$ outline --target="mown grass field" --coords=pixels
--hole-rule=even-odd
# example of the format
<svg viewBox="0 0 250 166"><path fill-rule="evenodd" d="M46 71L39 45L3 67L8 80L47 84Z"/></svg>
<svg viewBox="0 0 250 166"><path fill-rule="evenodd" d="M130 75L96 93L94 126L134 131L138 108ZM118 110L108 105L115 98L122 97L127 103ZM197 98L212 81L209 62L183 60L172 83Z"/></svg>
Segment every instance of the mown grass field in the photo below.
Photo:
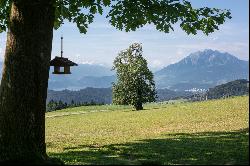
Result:
<svg viewBox="0 0 250 166"><path fill-rule="evenodd" d="M46 113L46 137L47 151L49 156L59 158L67 164L129 164L127 165L136 164L249 164L249 128L249 96L235 97L227 99L206 101L203 102L162 104L148 104L144 106L145 110L141 111L134 111L130 106L92 106L67 109L54 112Z"/></svg>

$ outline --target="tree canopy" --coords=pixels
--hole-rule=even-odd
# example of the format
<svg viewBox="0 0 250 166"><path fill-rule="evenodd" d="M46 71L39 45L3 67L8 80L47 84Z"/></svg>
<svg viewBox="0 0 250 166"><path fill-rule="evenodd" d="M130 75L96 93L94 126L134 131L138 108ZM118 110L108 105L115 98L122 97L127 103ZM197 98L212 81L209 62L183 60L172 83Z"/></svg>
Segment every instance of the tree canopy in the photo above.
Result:
<svg viewBox="0 0 250 166"><path fill-rule="evenodd" d="M154 24L157 30L167 33L174 30L173 25L178 23L183 30L188 34L195 34L199 31L201 31L207 35L219 29L219 25L224 23L227 18L231 19L231 14L229 10L225 9L210 8L206 7L198 8L193 8L190 2L186 0L114 0L51 0L52 5L55 7L55 11L54 28L56 29L60 27L65 20L75 23L81 33L86 33L89 24L92 23L96 14L103 14L104 8L109 11L105 18L109 19L110 24L120 30L133 31L148 24ZM34 0L0 0L0 32L6 31L8 29L11 4L12 2L17 3L29 3ZM37 1L37 3L44 3L41 1Z"/></svg>
<svg viewBox="0 0 250 166"><path fill-rule="evenodd" d="M113 103L116 104L129 105L133 105L137 111L143 109L142 104L146 102L151 102L155 101L156 95L155 87L155 83L153 79L153 73L148 69L147 65L147 61L143 58L142 53L142 46L137 43L133 43L129 48L124 51L121 51L117 57L115 58L114 63L113 69L117 71L117 82L113 84Z"/></svg>

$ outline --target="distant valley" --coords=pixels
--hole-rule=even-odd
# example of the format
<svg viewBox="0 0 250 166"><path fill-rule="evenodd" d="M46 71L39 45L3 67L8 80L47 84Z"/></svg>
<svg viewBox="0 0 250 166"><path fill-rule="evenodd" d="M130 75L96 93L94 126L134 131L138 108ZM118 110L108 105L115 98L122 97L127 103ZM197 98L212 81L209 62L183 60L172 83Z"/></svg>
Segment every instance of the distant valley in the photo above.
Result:
<svg viewBox="0 0 250 166"><path fill-rule="evenodd" d="M203 89L207 89L214 86L234 80L239 79L249 79L249 61L243 61L228 53L224 53L214 50L206 49L208 50L200 51L191 54L177 63L169 65L158 71L154 73L155 77L156 87L158 89L168 89L174 91L189 91ZM52 74L53 68L50 69L49 83L48 88L50 90L62 90L66 89L73 90L78 90L83 89L88 87L99 88L109 88L112 86L112 82L116 81L115 71L111 71L111 69L105 66L84 64L80 64L76 67L72 67L72 74L68 75L56 75ZM2 62L0 62L0 67L2 70Z"/></svg>

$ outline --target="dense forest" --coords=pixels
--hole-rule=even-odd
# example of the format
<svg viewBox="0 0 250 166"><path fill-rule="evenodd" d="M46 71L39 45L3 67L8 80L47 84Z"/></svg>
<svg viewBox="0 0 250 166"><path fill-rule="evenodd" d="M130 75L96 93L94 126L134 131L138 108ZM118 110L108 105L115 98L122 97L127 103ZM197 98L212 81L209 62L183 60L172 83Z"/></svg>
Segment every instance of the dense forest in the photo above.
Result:
<svg viewBox="0 0 250 166"><path fill-rule="evenodd" d="M249 81L245 79L240 79L238 80L232 81L225 84L219 85L213 88L210 88L206 94L208 99L214 99L233 96L238 96L245 95L249 94Z"/></svg>
<svg viewBox="0 0 250 166"><path fill-rule="evenodd" d="M227 98L232 96L236 96L249 95L249 81L245 79L238 79L240 80L235 80L227 83L216 86L212 88L209 88L206 92L196 93L195 93L190 96L184 97L187 99L191 101L196 101L212 99Z"/></svg>
<svg viewBox="0 0 250 166"><path fill-rule="evenodd" d="M48 92L47 103L48 103L52 100L57 101L57 102L61 101L64 103L71 104L72 100L73 101L76 103L88 103L92 102L99 103L110 104L112 101L112 93L111 88L93 88L89 87L78 91L73 91L67 90L57 91L49 90Z"/></svg>

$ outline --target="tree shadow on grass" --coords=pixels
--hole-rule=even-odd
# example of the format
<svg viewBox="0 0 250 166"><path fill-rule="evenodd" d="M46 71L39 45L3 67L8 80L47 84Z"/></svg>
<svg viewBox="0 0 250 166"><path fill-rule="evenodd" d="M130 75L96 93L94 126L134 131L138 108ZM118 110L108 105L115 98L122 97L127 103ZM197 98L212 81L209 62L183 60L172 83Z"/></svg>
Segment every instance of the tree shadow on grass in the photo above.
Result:
<svg viewBox="0 0 250 166"><path fill-rule="evenodd" d="M69 147L65 148L63 153L50 153L50 156L59 158L69 164L92 164L99 165L97 164L106 165L114 164L121 165L125 164L160 165L185 164L192 165L202 164L209 165L222 165L226 164L233 165L237 164L242 165L249 165L249 129L243 129L243 130L231 132L208 132L188 134L187 133L169 134L163 137L165 139L147 139L129 143L121 144L114 144L102 146L94 145L80 145L76 147Z"/></svg>

